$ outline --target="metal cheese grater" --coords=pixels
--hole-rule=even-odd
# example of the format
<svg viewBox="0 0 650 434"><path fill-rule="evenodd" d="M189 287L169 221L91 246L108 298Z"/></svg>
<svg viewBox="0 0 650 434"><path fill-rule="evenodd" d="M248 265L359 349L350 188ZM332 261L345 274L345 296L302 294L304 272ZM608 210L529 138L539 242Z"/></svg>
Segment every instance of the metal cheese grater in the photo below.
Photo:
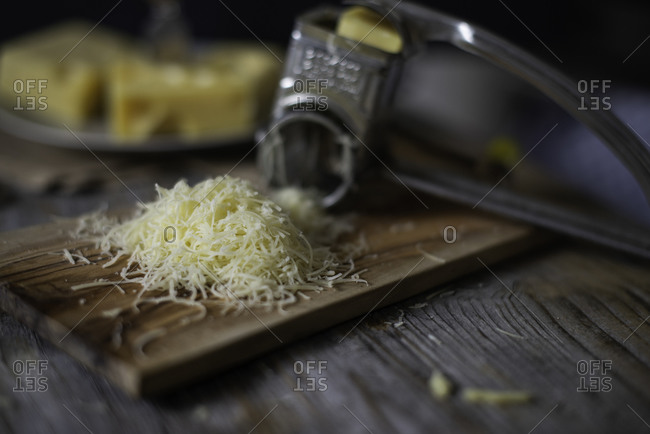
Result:
<svg viewBox="0 0 650 434"><path fill-rule="evenodd" d="M388 53L336 35L332 30L340 13L338 8L322 8L298 17L292 37L286 61L284 74L279 84L270 128L260 148L258 159L269 182L275 185L299 184L319 188L324 194L324 204L328 206L338 202L348 191L366 163L364 144L373 142L371 135L379 110L389 102L403 61L402 56Z"/></svg>
<svg viewBox="0 0 650 434"><path fill-rule="evenodd" d="M334 28L342 9L329 7L317 9L298 17L292 34L283 76L280 81L268 129L261 134L258 161L264 177L273 186L297 185L316 188L321 191L324 205L331 206L341 201L380 153L378 134L383 134L384 109L390 106L406 58L422 49L427 42L444 42L496 65L531 84L593 131L631 172L648 199L650 199L650 150L628 127L609 111L577 111L584 94L578 94L574 83L549 66L506 41L474 25L413 3L384 0L363 0L347 3L371 8L396 28L403 40L403 48L397 55L336 35ZM545 227L645 256L650 258L650 235L647 229L622 227L608 220L570 210L501 189L485 195L490 186L473 179L439 170L419 171L395 165L399 180L409 186L477 207L520 219Z"/></svg>

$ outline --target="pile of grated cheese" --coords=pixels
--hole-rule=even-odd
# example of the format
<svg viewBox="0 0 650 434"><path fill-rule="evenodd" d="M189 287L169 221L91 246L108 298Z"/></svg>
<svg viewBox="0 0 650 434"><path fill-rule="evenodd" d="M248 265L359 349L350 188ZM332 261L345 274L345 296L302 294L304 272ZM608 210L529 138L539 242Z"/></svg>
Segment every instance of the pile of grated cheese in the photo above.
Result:
<svg viewBox="0 0 650 434"><path fill-rule="evenodd" d="M101 250L114 256L104 266L113 265L120 257L128 256L128 262L121 272L122 281L142 285L137 301L178 301L186 303L213 302L223 306L223 311L242 310L244 306L253 307L280 308L297 300L296 294L305 291L319 291L347 281L363 282L358 274L353 274L354 266L351 258L341 258L328 247L340 234L351 230L352 226L327 216L310 194L294 189L278 193L276 202L260 194L248 181L226 176L206 180L192 187L180 180L171 190L156 186L158 199L141 207L135 217L124 222L108 221L82 222L80 232L96 232ZM277 202L285 203L286 212Z"/></svg>

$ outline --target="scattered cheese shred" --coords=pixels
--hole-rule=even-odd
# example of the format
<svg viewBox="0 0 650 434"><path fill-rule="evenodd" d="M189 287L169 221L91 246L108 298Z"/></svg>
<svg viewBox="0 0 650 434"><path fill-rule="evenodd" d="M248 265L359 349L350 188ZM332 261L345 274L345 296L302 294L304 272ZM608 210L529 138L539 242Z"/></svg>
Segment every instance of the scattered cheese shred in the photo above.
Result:
<svg viewBox="0 0 650 434"><path fill-rule="evenodd" d="M84 264L91 264L91 261L82 254L80 253L76 253L72 252L66 248L65 247L62 251L63 257L70 263L74 265L78 264L76 258ZM49 254L57 254L56 252L52 252Z"/></svg>
<svg viewBox="0 0 650 434"><path fill-rule="evenodd" d="M270 199L281 207L282 211L287 213L292 222L299 228L312 243L329 244L341 235L353 231L353 225L344 219L338 219L331 215L326 214L323 209L318 194L315 190L302 189L295 187L287 187L273 191L270 195Z"/></svg>
<svg viewBox="0 0 650 434"><path fill-rule="evenodd" d="M438 345L442 345L442 343L438 338L431 334L428 334L427 337Z"/></svg>
<svg viewBox="0 0 650 434"><path fill-rule="evenodd" d="M495 330L505 335L509 336L513 338L520 339L525 339L523 336L510 332L507 331L497 327L495 327Z"/></svg>
<svg viewBox="0 0 650 434"><path fill-rule="evenodd" d="M533 395L527 391L521 390L497 390L468 387L462 389L462 397L463 401L473 404L485 404L501 406L515 404L523 404L529 402L533 399ZM440 401L448 399L456 388L452 382L443 374L439 370L434 370L428 381L428 386L431 393L434 398Z"/></svg>
<svg viewBox="0 0 650 434"><path fill-rule="evenodd" d="M69 288L74 291L85 289L87 288L100 286L105 285L114 285L115 283L116 282L112 282L105 279L97 279L96 281L81 284L73 285Z"/></svg>
<svg viewBox="0 0 650 434"><path fill-rule="evenodd" d="M72 253L71 256L78 259L83 263L87 265L91 264L91 261L83 255L82 254Z"/></svg>
<svg viewBox="0 0 650 434"><path fill-rule="evenodd" d="M440 400L444 400L448 398L453 391L454 387L452 382L438 370L434 370L429 380L429 387L432 394L436 399Z"/></svg>
<svg viewBox="0 0 650 434"><path fill-rule="evenodd" d="M495 390L471 388L464 388L462 395L463 400L470 403L474 403L498 405L503 405L527 403L532 400L532 396L528 391L514 390Z"/></svg>
<svg viewBox="0 0 650 434"><path fill-rule="evenodd" d="M64 248L63 250L63 254L66 260L67 259L71 264L75 264L75 263L74 259L69 251L69 250Z"/></svg>
<svg viewBox="0 0 650 434"><path fill-rule="evenodd" d="M405 314L403 310L401 309L399 309L399 315L398 319L395 323L391 324L396 328L402 327L404 324L404 318Z"/></svg>
<svg viewBox="0 0 650 434"><path fill-rule="evenodd" d="M206 180L192 187L180 180L171 190L156 186L158 200L141 206L135 217L122 223L92 216L97 222L81 222L79 232L99 235L98 243L104 253L113 255L107 266L115 263L123 256L130 258L120 274L121 282L141 284L137 303L170 301L188 304L215 303L223 306L224 312L252 307L280 308L296 301L298 291L319 291L347 281L363 281L354 270L353 260L342 260L326 246L342 233L352 229L325 215L314 199L297 191L280 193L278 201L285 204L286 210L254 189L249 182L228 176Z"/></svg>

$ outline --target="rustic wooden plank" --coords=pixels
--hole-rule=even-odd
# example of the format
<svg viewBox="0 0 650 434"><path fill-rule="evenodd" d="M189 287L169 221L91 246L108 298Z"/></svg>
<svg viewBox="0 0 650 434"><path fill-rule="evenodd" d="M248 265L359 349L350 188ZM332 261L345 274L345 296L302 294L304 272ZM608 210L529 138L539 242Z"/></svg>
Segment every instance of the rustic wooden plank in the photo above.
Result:
<svg viewBox="0 0 650 434"><path fill-rule="evenodd" d="M308 354L318 360L329 360L327 371L329 389L320 395L330 396L326 401L308 394L307 401L325 404L310 422L297 421L288 428L317 432L339 431L366 432L341 404L345 404L373 432L418 432L422 430L452 432L529 432L550 410L554 410L534 432L608 432L616 428L624 432L641 432L643 424L629 409L625 403L637 409L647 407L648 397L638 395L620 380L628 374L621 370L614 379L618 393L578 393L579 376L575 365L580 358L607 359L615 348L611 347L598 354L584 354L584 342L599 338L589 333L573 337L557 324L558 318L543 314L546 304L567 296L589 296L590 287L581 285L579 275L592 275L590 255L580 259L583 254L554 252L539 262L531 261L494 269L500 279L514 287L518 300L493 276L486 272L453 285L454 293L441 297L420 296L374 314L343 341L339 342L353 324L348 323L305 343L297 344L292 352L278 357L285 362L275 376L291 376L289 361ZM433 367L443 370L458 386L480 386L496 388L524 388L533 392L536 399L530 404L503 408L466 404L456 394L446 403L437 403L427 394L426 381ZM602 275L624 271L621 279L628 282L649 273L642 268L628 268L607 260L598 272ZM265 421L268 432L280 432L287 427L286 421L273 412ZM571 308L561 304L556 316L572 323ZM538 285L533 287L536 297L528 299L523 289L532 281ZM519 333L524 339L509 336L484 323ZM275 381L272 385L276 401L283 397L282 386ZM548 264L556 271L552 283L538 284L547 278ZM384 321L398 322L401 309L404 313L404 326L385 325ZM605 286L605 296L617 295L617 288ZM542 323L546 323L562 342L550 337ZM298 398L290 399L303 412L308 411ZM636 379L644 385L650 376L647 372ZM439 344L427 338L428 333L438 336ZM521 301L540 317L534 318ZM428 303L424 308L409 308L420 303ZM269 398L268 409L274 401ZM647 283L642 290L650 290Z"/></svg>
<svg viewBox="0 0 650 434"><path fill-rule="evenodd" d="M487 270L433 289L426 293L376 311L350 332L358 318L278 349L222 373L154 399L132 399L101 376L96 375L7 314L0 313L0 432L88 433L77 418L94 433L201 432L286 432L330 433L335 432L368 433L361 422L374 433L413 432L488 432L511 433L580 432L646 432L650 419L648 390L650 324L643 322L650 310L650 273L646 263L583 246L538 251L489 267L526 305L521 303ZM119 200L112 196L28 198L4 205L0 220L3 228L48 220L51 213L71 215L96 208L100 202L127 204L135 199L126 191ZM425 383L434 367L441 370L458 385L501 388L524 387L533 392L536 400L528 404L502 408L464 403L457 393L447 402L434 401ZM578 393L578 360L613 360L613 391L607 392ZM13 392L16 382L14 361L47 360L47 392ZM295 391L298 375L294 371L295 361L326 361L327 391ZM520 339L501 333L496 328L524 337ZM428 303L424 308L410 309L418 303ZM394 327L401 315L404 326ZM563 341L553 339L547 327ZM158 179L147 177L146 186ZM124 177L131 189L135 185Z"/></svg>
<svg viewBox="0 0 650 434"><path fill-rule="evenodd" d="M370 284L345 284L332 291L310 294L311 300L302 300L288 308L286 312L246 311L239 315L221 316L217 307L209 307L207 319L183 325L184 318L197 314L195 308L166 304L143 306L138 313L125 313L115 318L104 316L103 312L121 306L128 306L134 298L135 285L120 285L126 294L112 286L70 291L70 286L103 278L114 281L125 260L107 268L100 266L107 261L90 243L74 239L69 235L76 222L64 221L6 234L0 248L0 281L7 283L1 289L3 309L11 312L88 365L100 371L131 393L152 393L185 383L203 375L232 366L255 355L345 320L408 297L435 284L446 281L480 267L473 257L480 254L490 263L530 247L541 237L532 228L442 204L433 212L406 212L397 217L386 212L358 216L358 235L362 230L370 248L367 254L357 260L357 269L367 269L363 276ZM90 265L69 263L61 254L64 248L81 252L95 263ZM443 233L453 223L457 239L451 243L444 240ZM155 337L142 348L139 342L153 333ZM121 330L121 343L115 344L116 330Z"/></svg>
<svg viewBox="0 0 650 434"><path fill-rule="evenodd" d="M517 295L511 294L496 277L486 270L377 311L348 333L358 321L352 320L209 379L154 400L132 399L79 365L6 315L1 317L2 387L11 385L10 363L17 359L48 358L49 391L41 394L15 393L3 408L0 426L11 432L87 432L60 403L64 404L95 433L124 432L250 431L267 433L294 432L367 432L362 423L373 433L406 432L492 432L509 433L532 432L644 432L646 427L627 405L648 421L650 374L648 336L650 325L644 324L625 342L604 338L599 332L612 319L598 313L616 304L624 321L610 326L612 334L626 337L643 322L643 315L650 311L650 272L644 264L581 248L551 249L489 268ZM533 403L501 408L464 403L457 392L446 402L434 401L425 383L433 368L442 370L457 386L529 389L535 396ZM609 392L578 393L577 361L582 359L613 360L613 391ZM326 361L326 391L295 391L298 375L294 371L295 361ZM496 329L505 330L523 338L509 336ZM395 327L403 312L403 326ZM645 368L627 371L637 364ZM549 335L554 332L562 342Z"/></svg>

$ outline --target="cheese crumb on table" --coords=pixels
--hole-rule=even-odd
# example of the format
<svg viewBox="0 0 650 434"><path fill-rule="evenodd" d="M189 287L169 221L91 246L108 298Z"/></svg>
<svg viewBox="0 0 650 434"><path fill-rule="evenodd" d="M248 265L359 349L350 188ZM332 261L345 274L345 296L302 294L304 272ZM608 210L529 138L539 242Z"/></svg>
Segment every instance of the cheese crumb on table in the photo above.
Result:
<svg viewBox="0 0 650 434"><path fill-rule="evenodd" d="M470 403L498 405L503 405L527 403L533 399L532 394L526 391L518 390L496 390L472 388L464 388L462 395L463 400Z"/></svg>
<svg viewBox="0 0 650 434"><path fill-rule="evenodd" d="M444 400L448 398L452 393L454 388L452 382L438 370L435 370L431 376L429 380L429 387L432 394L436 399L440 400Z"/></svg>
<svg viewBox="0 0 650 434"><path fill-rule="evenodd" d="M485 389L470 387L466 387L461 390L462 401L473 404L484 404L500 406L519 404L523 404L529 402L533 399L533 395L529 392L524 390L503 390ZM431 393L434 398L440 401L448 399L452 394L456 388L452 382L443 374L438 370L434 370L428 381L428 386Z"/></svg>

